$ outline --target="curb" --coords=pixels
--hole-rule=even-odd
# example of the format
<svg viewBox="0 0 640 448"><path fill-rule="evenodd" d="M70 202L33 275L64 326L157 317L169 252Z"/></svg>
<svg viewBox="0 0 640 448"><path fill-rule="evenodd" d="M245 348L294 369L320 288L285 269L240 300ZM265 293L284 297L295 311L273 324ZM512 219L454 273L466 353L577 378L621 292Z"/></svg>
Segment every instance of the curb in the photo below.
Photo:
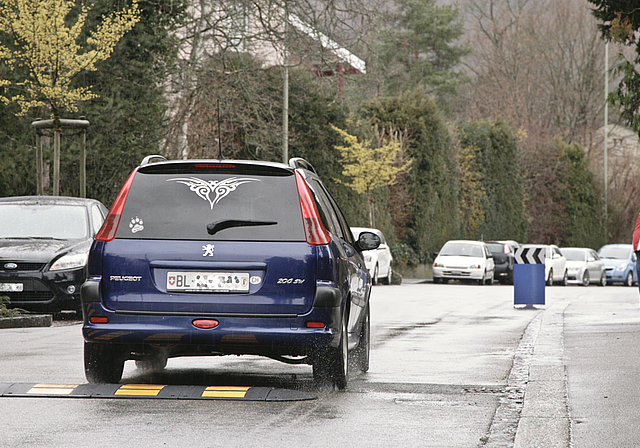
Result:
<svg viewBox="0 0 640 448"><path fill-rule="evenodd" d="M0 329L33 327L48 327L52 326L53 319L52 315L47 314L45 315L24 315L12 317L8 317L0 318Z"/></svg>

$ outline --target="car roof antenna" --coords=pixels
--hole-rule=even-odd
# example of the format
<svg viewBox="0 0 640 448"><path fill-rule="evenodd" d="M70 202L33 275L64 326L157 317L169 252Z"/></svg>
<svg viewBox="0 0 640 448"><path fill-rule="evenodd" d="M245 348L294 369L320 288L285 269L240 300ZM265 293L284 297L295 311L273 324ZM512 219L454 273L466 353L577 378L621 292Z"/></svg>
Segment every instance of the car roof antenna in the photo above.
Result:
<svg viewBox="0 0 640 448"><path fill-rule="evenodd" d="M223 154L222 153L221 132L221 127L220 106L220 101L221 100L217 99L217 117L218 133L219 153L218 159L220 160L224 160Z"/></svg>

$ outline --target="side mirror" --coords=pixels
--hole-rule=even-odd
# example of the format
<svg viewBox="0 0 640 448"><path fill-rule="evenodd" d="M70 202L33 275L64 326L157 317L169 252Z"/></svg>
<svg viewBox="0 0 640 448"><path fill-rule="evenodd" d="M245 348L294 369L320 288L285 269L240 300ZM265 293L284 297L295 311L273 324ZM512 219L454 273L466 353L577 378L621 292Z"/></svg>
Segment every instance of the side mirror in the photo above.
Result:
<svg viewBox="0 0 640 448"><path fill-rule="evenodd" d="M362 232L359 236L357 243L359 249L363 251L376 249L381 245L381 240L379 236L371 232Z"/></svg>

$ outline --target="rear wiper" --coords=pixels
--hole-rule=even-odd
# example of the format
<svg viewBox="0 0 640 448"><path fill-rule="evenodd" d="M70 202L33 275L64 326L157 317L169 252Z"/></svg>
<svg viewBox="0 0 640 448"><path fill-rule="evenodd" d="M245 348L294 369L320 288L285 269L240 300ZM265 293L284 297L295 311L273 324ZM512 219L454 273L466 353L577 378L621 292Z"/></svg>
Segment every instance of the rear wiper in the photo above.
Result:
<svg viewBox="0 0 640 448"><path fill-rule="evenodd" d="M237 227L266 226L271 225L277 225L278 223L274 221L266 221L244 220L222 220L211 223L207 225L207 230L210 235L213 235L220 231L228 228Z"/></svg>

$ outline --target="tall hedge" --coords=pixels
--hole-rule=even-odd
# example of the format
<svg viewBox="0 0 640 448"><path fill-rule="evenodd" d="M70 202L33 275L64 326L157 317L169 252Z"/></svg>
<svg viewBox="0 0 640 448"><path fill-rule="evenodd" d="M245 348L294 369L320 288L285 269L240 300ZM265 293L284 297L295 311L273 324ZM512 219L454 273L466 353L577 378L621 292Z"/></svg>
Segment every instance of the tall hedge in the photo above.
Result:
<svg viewBox="0 0 640 448"><path fill-rule="evenodd" d="M408 177L408 187L406 193L409 197L408 206L409 215L404 229L400 229L403 235L400 240L410 246L422 261L428 261L431 253L438 251L445 241L461 236L462 226L459 211L457 169L447 126L434 101L420 90L394 97L380 97L364 105L361 112L363 116L382 127L390 126L406 134L406 148L413 161ZM389 200L394 200L391 194Z"/></svg>
<svg viewBox="0 0 640 448"><path fill-rule="evenodd" d="M485 221L479 225L475 239L498 240L512 239L518 241L524 241L527 233L527 222L525 206L525 194L522 182L522 173L518 158L518 141L513 131L506 123L499 121L470 121L460 125L458 135L462 148L475 147L474 155L481 174L480 179L480 184L484 192L481 202Z"/></svg>

